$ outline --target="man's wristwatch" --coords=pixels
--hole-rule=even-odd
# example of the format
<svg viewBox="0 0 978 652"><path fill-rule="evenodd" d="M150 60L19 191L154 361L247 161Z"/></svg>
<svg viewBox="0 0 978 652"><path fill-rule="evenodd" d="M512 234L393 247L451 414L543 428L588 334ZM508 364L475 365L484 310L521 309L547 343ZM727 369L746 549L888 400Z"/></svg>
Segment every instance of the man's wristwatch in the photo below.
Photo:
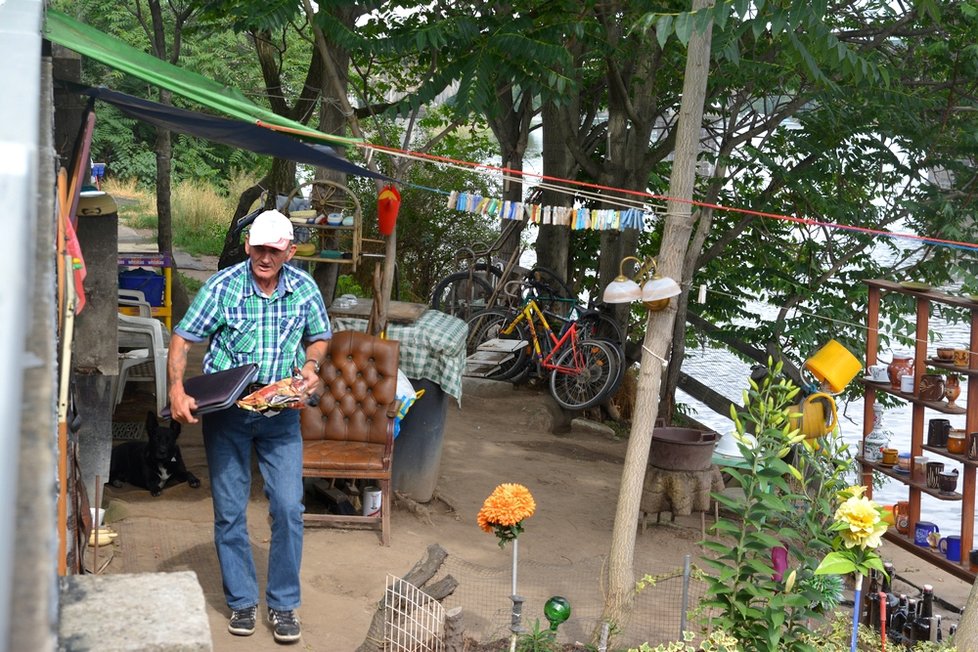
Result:
<svg viewBox="0 0 978 652"><path fill-rule="evenodd" d="M320 371L321 366L319 362L316 360L312 358L308 358L305 362L304 364L307 364L312 363L315 368L315 372L317 375Z"/></svg>

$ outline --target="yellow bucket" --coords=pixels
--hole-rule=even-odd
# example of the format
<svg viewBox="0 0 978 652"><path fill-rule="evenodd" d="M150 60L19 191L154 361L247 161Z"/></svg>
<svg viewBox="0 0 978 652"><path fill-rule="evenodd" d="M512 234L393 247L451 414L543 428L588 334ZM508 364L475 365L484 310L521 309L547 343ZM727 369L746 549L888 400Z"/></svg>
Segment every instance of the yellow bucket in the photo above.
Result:
<svg viewBox="0 0 978 652"><path fill-rule="evenodd" d="M842 391L846 386L862 369L862 364L853 354L840 343L833 339L828 342L805 362L804 366L821 382L826 383L831 391L835 393Z"/></svg>

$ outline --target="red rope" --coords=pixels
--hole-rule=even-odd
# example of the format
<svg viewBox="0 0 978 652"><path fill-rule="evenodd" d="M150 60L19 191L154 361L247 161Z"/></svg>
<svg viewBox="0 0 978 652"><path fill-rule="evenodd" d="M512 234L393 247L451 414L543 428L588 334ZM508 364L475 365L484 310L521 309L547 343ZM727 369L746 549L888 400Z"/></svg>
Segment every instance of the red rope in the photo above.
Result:
<svg viewBox="0 0 978 652"><path fill-rule="evenodd" d="M864 227L822 221L813 219L710 203L692 199L677 198L640 191L613 187L594 183L551 176L482 163L473 162L381 145L364 143L363 147L395 154L403 154L438 162L484 169L511 175L536 178L541 180L581 186L586 188L631 195L658 200L681 202L700 207L816 226L839 229L872 235L903 238L927 243L969 249L978 249L978 243L974 243L923 236L911 233L897 233Z"/></svg>

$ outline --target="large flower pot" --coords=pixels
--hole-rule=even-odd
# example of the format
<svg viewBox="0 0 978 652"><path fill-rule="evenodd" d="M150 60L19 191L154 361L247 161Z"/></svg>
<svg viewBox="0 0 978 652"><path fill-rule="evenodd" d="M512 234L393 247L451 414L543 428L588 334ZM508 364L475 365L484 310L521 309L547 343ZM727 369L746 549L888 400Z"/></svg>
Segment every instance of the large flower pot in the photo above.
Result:
<svg viewBox="0 0 978 652"><path fill-rule="evenodd" d="M710 468L713 451L718 438L717 432L679 427L655 427L653 432L649 464L659 469L674 471L702 471Z"/></svg>

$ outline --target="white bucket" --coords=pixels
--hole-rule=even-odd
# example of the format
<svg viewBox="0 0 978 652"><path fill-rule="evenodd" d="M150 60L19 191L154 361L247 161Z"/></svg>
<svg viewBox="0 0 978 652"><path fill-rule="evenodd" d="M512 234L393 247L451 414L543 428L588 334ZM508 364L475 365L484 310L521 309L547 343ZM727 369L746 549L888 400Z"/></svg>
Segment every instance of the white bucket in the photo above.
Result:
<svg viewBox="0 0 978 652"><path fill-rule="evenodd" d="M382 502L382 496L381 489L375 486L368 486L363 488L362 497L362 516L376 516L380 514Z"/></svg>

